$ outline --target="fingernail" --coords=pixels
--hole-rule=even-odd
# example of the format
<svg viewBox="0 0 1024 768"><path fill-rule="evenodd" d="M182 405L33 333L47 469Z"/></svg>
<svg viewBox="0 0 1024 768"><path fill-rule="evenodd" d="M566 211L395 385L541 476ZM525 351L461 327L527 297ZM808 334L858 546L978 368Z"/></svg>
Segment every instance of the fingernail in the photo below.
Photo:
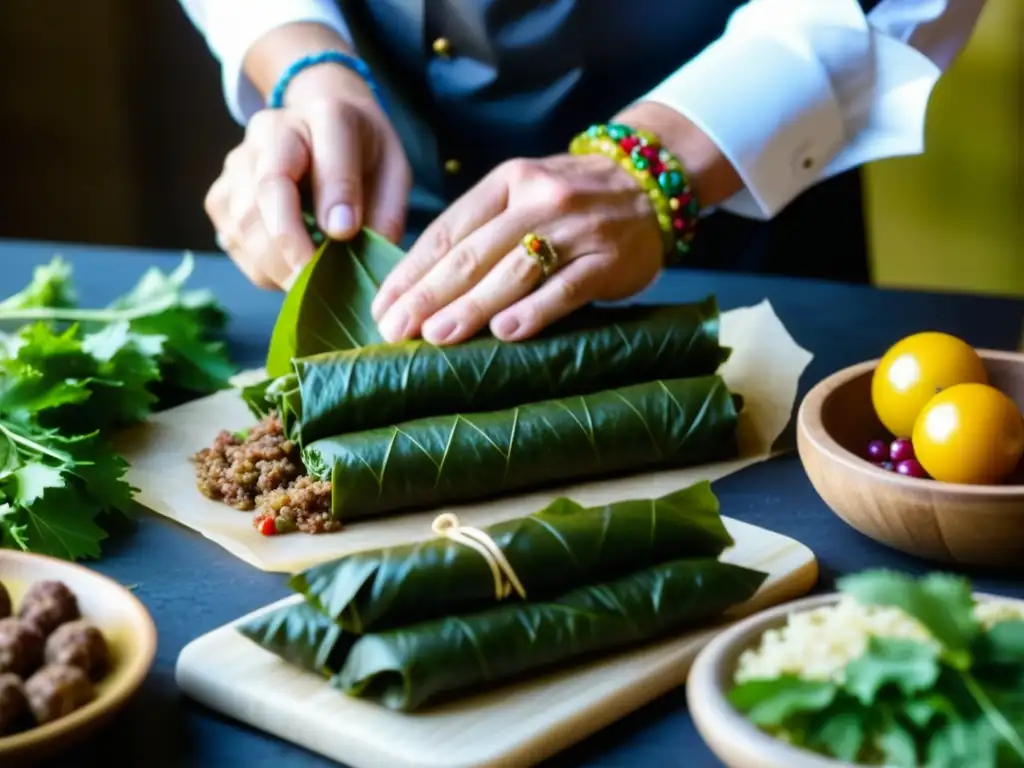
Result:
<svg viewBox="0 0 1024 768"><path fill-rule="evenodd" d="M507 338L514 336L520 327L520 321L513 317L505 317L496 321L495 326L495 334L500 337Z"/></svg>
<svg viewBox="0 0 1024 768"><path fill-rule="evenodd" d="M385 317L382 322L380 328L381 335L387 340L391 342L395 342L405 338L409 324L409 318L407 314L403 313L397 314L390 314Z"/></svg>
<svg viewBox="0 0 1024 768"><path fill-rule="evenodd" d="M457 323L449 319L445 319L437 322L426 324L424 331L424 336L430 343L439 344L447 340L453 335L457 328Z"/></svg>
<svg viewBox="0 0 1024 768"><path fill-rule="evenodd" d="M341 236L350 232L354 225L355 219L354 212L351 206L345 205L336 205L330 209L327 219L327 226L328 234L334 237Z"/></svg>

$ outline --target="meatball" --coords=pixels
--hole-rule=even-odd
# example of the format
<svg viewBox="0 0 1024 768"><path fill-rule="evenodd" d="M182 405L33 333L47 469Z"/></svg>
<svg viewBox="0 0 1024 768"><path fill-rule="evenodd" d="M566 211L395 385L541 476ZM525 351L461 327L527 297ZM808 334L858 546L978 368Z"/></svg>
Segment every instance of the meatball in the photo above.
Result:
<svg viewBox="0 0 1024 768"><path fill-rule="evenodd" d="M45 663L49 665L63 665L77 667L93 680L100 680L108 668L110 659L107 644L101 632L86 620L80 619L60 625L45 642Z"/></svg>
<svg viewBox="0 0 1024 768"><path fill-rule="evenodd" d="M22 681L17 675L8 673L0 675L0 737L20 729L28 713L28 704Z"/></svg>
<svg viewBox="0 0 1024 768"><path fill-rule="evenodd" d="M83 671L75 667L60 665L46 665L25 682L25 691L29 706L38 724L42 725L64 717L89 702L94 696L93 686Z"/></svg>
<svg viewBox="0 0 1024 768"><path fill-rule="evenodd" d="M34 625L45 638L60 625L79 618L80 614L76 597L66 585L59 581L47 581L38 581L32 585L21 602L19 613L20 618Z"/></svg>
<svg viewBox="0 0 1024 768"><path fill-rule="evenodd" d="M0 582L0 620L10 616L12 612L12 603L9 592L4 585Z"/></svg>
<svg viewBox="0 0 1024 768"><path fill-rule="evenodd" d="M13 673L23 677L31 673L41 664L44 646L43 637L33 625L14 617L10 617L0 620L0 673Z"/></svg>

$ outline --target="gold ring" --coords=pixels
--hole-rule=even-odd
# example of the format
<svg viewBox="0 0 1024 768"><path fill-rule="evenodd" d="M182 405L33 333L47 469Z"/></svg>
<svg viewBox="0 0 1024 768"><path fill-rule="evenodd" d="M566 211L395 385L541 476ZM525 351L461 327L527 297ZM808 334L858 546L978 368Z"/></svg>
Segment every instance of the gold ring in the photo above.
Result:
<svg viewBox="0 0 1024 768"><path fill-rule="evenodd" d="M529 232L521 241L529 256L535 259L541 266L544 278L549 277L556 269L558 262L558 255L551 243L547 238Z"/></svg>

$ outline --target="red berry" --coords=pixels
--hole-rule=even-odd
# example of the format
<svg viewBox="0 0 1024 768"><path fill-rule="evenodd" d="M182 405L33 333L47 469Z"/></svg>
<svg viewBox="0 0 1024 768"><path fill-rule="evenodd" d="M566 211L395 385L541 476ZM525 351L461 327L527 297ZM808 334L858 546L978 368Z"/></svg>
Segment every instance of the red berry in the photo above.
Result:
<svg viewBox="0 0 1024 768"><path fill-rule="evenodd" d="M911 458L899 462L896 466L897 473L905 476L924 479L928 477L926 472L917 460Z"/></svg>
<svg viewBox="0 0 1024 768"><path fill-rule="evenodd" d="M262 535L267 536L276 535L278 531L275 522L272 517L266 517L259 523L259 531Z"/></svg>
<svg viewBox="0 0 1024 768"><path fill-rule="evenodd" d="M907 438L898 438L892 442L889 448L889 457L894 463L916 458L911 440Z"/></svg>
<svg viewBox="0 0 1024 768"><path fill-rule="evenodd" d="M883 440L873 440L867 444L867 457L871 462L880 463L888 459L889 455L889 449Z"/></svg>

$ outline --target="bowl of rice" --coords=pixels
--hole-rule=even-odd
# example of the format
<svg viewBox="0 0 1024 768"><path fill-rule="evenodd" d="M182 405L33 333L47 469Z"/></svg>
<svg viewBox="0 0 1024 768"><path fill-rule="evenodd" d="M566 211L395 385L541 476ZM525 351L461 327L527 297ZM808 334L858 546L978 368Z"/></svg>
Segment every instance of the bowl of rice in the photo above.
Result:
<svg viewBox="0 0 1024 768"><path fill-rule="evenodd" d="M716 756L729 768L830 768L879 765L1024 765L1024 601L972 592L966 580L941 574L915 579L883 571L848 576L873 578L874 600L858 600L857 589L807 598L777 606L743 620L716 637L702 650L691 667L685 694L698 732ZM993 729L986 722L964 742L952 715L935 714L929 707L948 693L937 688L962 674L985 684L997 704ZM1005 667L993 666L986 650L1000 642L1012 657ZM992 762L970 762L966 758L983 747L992 751ZM897 712L891 726L880 726L879 712ZM956 650L958 631L961 640L973 633L969 651ZM917 585L937 588L925 597ZM1010 698L999 698L1004 681ZM928 713L915 724L914 717L923 711ZM965 749L964 762L954 753ZM911 613L925 617L924 624Z"/></svg>

